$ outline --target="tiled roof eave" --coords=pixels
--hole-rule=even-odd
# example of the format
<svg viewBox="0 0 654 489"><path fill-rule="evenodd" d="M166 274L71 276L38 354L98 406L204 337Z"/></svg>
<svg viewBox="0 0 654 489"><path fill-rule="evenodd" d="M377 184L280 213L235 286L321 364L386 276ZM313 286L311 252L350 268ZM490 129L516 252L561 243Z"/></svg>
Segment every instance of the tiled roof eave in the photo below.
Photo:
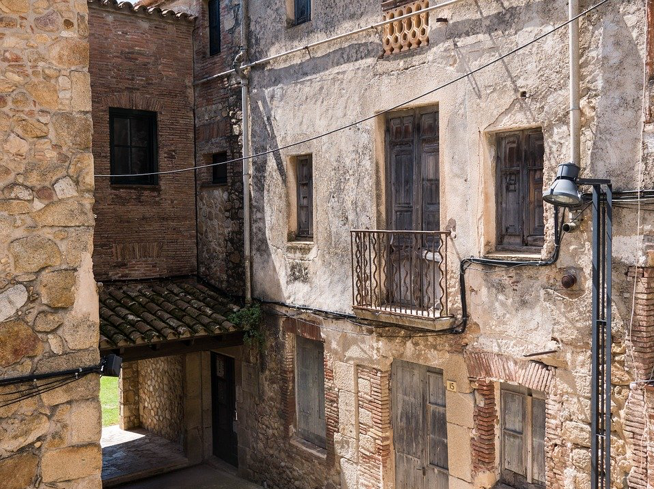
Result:
<svg viewBox="0 0 654 489"><path fill-rule="evenodd" d="M222 335L240 330L226 318L233 312L240 309L215 291L196 283L182 283L170 281L106 284L100 288L100 350L120 349Z"/></svg>
<svg viewBox="0 0 654 489"><path fill-rule="evenodd" d="M183 12L177 12L171 9L163 9L159 7L147 7L140 5L135 5L128 1L110 0L87 0L88 5L96 5L102 7L129 12L146 17L149 16L156 16L165 19L185 21L193 23L196 17Z"/></svg>

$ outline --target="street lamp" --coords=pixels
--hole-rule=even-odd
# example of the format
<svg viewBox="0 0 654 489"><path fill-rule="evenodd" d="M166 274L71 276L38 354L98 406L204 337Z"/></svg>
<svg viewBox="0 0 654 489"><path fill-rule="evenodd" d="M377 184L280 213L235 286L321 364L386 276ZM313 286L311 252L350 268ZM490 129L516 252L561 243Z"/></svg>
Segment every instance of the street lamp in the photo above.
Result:
<svg viewBox="0 0 654 489"><path fill-rule="evenodd" d="M613 194L611 181L607 179L578 179L579 167L572 162L559 165L556 177L550 188L543 192L543 201L561 207L577 207L585 200L578 187L584 185L592 186L593 225L592 230L592 364L591 406L591 489L610 489L611 477L611 392L612 334L611 330L612 276L612 200Z"/></svg>

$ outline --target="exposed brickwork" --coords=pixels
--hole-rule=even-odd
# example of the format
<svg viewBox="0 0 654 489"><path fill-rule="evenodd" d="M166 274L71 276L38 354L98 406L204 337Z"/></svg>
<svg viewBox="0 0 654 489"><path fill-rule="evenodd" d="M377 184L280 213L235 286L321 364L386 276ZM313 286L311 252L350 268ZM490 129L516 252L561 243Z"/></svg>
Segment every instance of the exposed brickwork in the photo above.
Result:
<svg viewBox="0 0 654 489"><path fill-rule="evenodd" d="M625 423L624 430L626 440L631 449L630 463L633 464L628 476L629 487L633 489L647 489L648 469L648 456L647 437L648 439L646 392L642 386L631 390L629 398L625 408Z"/></svg>
<svg viewBox="0 0 654 489"><path fill-rule="evenodd" d="M551 394L546 398L546 430L545 434L546 472L546 486L551 489L565 489L564 471L569 455L568 445L562 437L563 432L561 411L562 403L561 397L557 395Z"/></svg>
<svg viewBox="0 0 654 489"><path fill-rule="evenodd" d="M654 367L654 267L640 268L631 267L628 274L630 280L635 280L635 308L633 314L633 321L630 332L630 338L633 349L633 367L637 378L642 379L649 378Z"/></svg>
<svg viewBox="0 0 654 489"><path fill-rule="evenodd" d="M198 171L199 255L199 272L202 277L221 289L237 295L243 295L244 274L243 259L243 203L242 162L236 162L227 164L227 183L223 185L212 184L212 167ZM196 163L200 165L211 163L213 153L225 152L229 160L242 157L241 124L241 103L240 82L234 75L198 84L195 88L196 111L195 115L196 133ZM195 80L200 81L207 77L230 69L240 47L240 2L236 0L220 1L221 35L221 52L213 56L209 56L209 35L207 2L199 2L194 33Z"/></svg>
<svg viewBox="0 0 654 489"><path fill-rule="evenodd" d="M474 378L500 380L501 381L514 383L524 387L546 393L550 391L552 381L554 373L554 369L541 363L531 361L527 362L519 360L506 356L483 352L471 352L465 351L465 357L469 371L469 375Z"/></svg>
<svg viewBox="0 0 654 489"><path fill-rule="evenodd" d="M495 428L498 421L496 408L495 389L495 383L488 381L480 380L476 382L474 414L473 415L474 424L473 437L471 441L473 468L473 474L478 474L484 472L494 472L496 459L495 442L496 433Z"/></svg>
<svg viewBox="0 0 654 489"><path fill-rule="evenodd" d="M339 421L339 411L338 394L334 380L334 359L331 353L325 351L324 360L325 384L325 410L326 432L326 447L327 455L326 460L328 466L333 466L335 461L334 435L338 431Z"/></svg>
<svg viewBox="0 0 654 489"><path fill-rule="evenodd" d="M109 107L157 111L158 153L158 170L164 171L194 166L192 22L154 16L144 18L128 10L119 11L92 3L90 7L90 64L93 110L93 150L96 174L110 174ZM158 185L145 187L125 186L111 186L109 178L97 178L94 210L97 215L94 255L94 271L98 279L146 278L192 274L196 272L196 216L193 172L159 176Z"/></svg>
<svg viewBox="0 0 654 489"><path fill-rule="evenodd" d="M391 463L391 417L390 394L390 372L364 366L357 366L359 425L359 488L364 489L382 489L385 479L388 475Z"/></svg>

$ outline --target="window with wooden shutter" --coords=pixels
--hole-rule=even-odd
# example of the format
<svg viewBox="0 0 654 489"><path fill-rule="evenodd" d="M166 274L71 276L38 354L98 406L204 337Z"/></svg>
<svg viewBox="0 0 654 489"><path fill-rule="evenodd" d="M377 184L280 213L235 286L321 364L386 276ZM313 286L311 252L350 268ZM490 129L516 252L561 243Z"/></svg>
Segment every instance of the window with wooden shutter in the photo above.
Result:
<svg viewBox="0 0 654 489"><path fill-rule="evenodd" d="M134 175L132 176L111 176L110 183L116 185L154 185L158 183L157 175L146 175L157 171L157 116L155 112L116 108L109 108L110 126L110 169L112 175Z"/></svg>
<svg viewBox="0 0 654 489"><path fill-rule="evenodd" d="M303 439L317 446L326 448L325 396L324 379L324 345L321 341L310 340L296 335L296 392L297 414L297 433Z"/></svg>
<svg viewBox="0 0 654 489"><path fill-rule="evenodd" d="M209 54L212 56L220 53L221 51L220 15L220 0L209 0L208 4L209 22Z"/></svg>
<svg viewBox="0 0 654 489"><path fill-rule="evenodd" d="M312 159L311 155L305 155L296 157L297 193L297 230L296 237L303 239L312 239L313 235L313 188Z"/></svg>
<svg viewBox="0 0 654 489"><path fill-rule="evenodd" d="M297 25L307 22L311 20L311 0L294 0L294 24Z"/></svg>
<svg viewBox="0 0 654 489"><path fill-rule="evenodd" d="M530 391L503 387L501 393L501 438L502 460L501 473L503 482L519 489L543 488L545 484L545 400L537 394Z"/></svg>
<svg viewBox="0 0 654 489"><path fill-rule="evenodd" d="M542 129L532 129L501 134L497 135L497 211L498 247L505 249L532 247L542 247L544 232L543 204L542 200L544 143Z"/></svg>
<svg viewBox="0 0 654 489"><path fill-rule="evenodd" d="M438 111L433 108L425 108L391 115L387 122L386 142L387 146L387 208L389 229L402 230L437 231L440 226L439 128Z"/></svg>

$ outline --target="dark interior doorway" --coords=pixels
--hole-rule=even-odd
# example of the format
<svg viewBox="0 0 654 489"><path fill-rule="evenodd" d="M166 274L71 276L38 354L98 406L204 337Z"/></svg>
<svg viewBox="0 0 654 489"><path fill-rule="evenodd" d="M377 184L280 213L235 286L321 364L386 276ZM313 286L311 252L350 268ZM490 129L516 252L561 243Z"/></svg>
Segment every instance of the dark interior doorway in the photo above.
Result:
<svg viewBox="0 0 654 489"><path fill-rule="evenodd" d="M223 460L236 467L238 466L237 436L235 428L236 414L235 364L234 359L217 353L212 353L212 409L213 443L213 454Z"/></svg>

